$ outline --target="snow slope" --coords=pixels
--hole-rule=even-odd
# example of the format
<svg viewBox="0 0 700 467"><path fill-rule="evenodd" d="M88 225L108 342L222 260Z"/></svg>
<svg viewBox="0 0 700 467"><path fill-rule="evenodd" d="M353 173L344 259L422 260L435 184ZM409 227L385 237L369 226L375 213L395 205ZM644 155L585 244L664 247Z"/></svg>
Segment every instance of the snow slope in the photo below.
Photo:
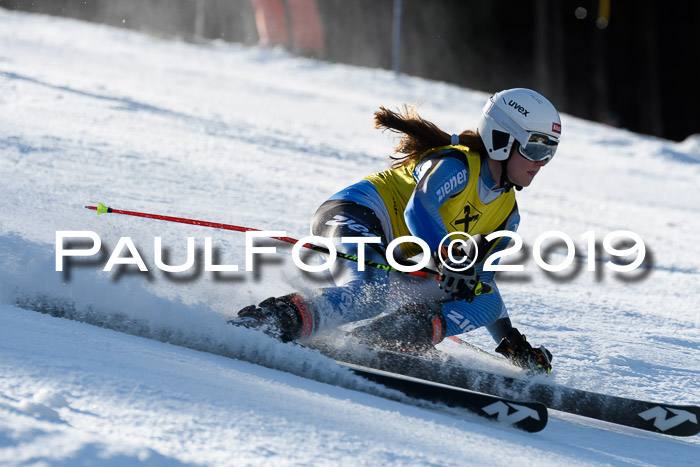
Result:
<svg viewBox="0 0 700 467"><path fill-rule="evenodd" d="M460 413L402 404L401 397L358 379L315 352L285 345L224 323L243 306L314 283L301 279L287 252L259 263L255 272L210 274L200 267L205 235L212 237L219 263L245 265L244 237L240 234L115 215L98 216L82 207L100 202L117 208L281 230L296 238L306 235L311 214L326 197L367 174L384 169L395 140L370 129L375 108L420 102L421 115L453 133L473 127L487 95L444 84L372 70L299 59L280 51L216 43L193 45L70 20L0 10L0 365L0 463L111 464L455 464L506 465L516 461L533 465L589 464L686 465L696 462L700 439L673 439L553 412L548 429L532 436ZM678 144L563 116L563 142L554 162L541 171L532 187L518 194L522 220L519 232L528 248L546 230L560 230L573 238L581 259L563 273L545 274L535 264L529 249L519 258L526 272L504 274L498 282L515 323L534 343L544 342L555 354L553 381L585 389L675 403L700 403L699 323L700 279L700 148L697 136ZM586 271L584 232L595 231L598 240L617 229L632 230L644 239L649 256L648 267L622 275L606 270L599 255L596 272ZM100 256L73 260L65 273L55 272L55 236L62 230L97 232L104 244ZM154 267L153 237L160 235L171 265L185 262L187 236L195 237L200 260L191 272L166 274ZM132 267L101 272L120 237L131 237L150 269L145 274ZM35 313L27 309L60 314L150 339ZM491 349L490 337L479 329L467 338ZM564 252L555 250L551 262L561 261Z"/></svg>

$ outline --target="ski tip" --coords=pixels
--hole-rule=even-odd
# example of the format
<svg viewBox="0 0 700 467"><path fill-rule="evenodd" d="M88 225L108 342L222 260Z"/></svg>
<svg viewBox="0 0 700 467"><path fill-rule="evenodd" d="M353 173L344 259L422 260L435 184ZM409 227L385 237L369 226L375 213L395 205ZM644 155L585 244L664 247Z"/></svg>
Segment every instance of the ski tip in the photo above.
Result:
<svg viewBox="0 0 700 467"><path fill-rule="evenodd" d="M101 203L99 203L97 209L97 214L99 215L101 214L110 212L110 208L106 206L105 206Z"/></svg>

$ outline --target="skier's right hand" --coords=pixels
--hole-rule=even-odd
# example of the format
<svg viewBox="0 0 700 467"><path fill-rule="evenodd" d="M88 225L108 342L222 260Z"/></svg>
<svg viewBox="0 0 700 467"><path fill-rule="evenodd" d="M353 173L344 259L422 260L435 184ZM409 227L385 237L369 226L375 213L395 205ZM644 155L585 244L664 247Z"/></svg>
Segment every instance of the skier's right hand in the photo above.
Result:
<svg viewBox="0 0 700 467"><path fill-rule="evenodd" d="M448 254L446 245L439 250L438 257L438 269L440 273L439 281L439 287L449 294L456 300L463 300L471 303L476 296L476 291L479 284L479 276L473 265L465 269L464 266L469 265L472 261L462 250L455 248L452 249L452 260Z"/></svg>

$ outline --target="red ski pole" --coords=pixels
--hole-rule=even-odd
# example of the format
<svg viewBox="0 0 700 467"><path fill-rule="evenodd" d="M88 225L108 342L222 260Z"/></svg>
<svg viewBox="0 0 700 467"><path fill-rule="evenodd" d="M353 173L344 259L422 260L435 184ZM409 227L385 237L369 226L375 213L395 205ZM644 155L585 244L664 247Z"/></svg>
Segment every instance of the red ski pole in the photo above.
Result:
<svg viewBox="0 0 700 467"><path fill-rule="evenodd" d="M98 215L106 213L110 213L161 220L171 222L187 224L240 232L255 231L261 231L261 229L212 222L147 213L114 209L99 203L98 206L85 206L85 208L97 211ZM413 276L432 279L439 280L439 273L428 268L424 268L418 271L401 271L389 265L376 262L369 260L364 260L364 265L383 270L403 273ZM302 247L326 254L332 254L327 248L312 244L306 243ZM477 295L482 294L489 293L493 290L491 286L485 283L481 283L477 288ZM340 258L352 261L360 262L357 256L340 252L336 250L336 256ZM297 244L299 240L289 237L269 237L271 238L292 244Z"/></svg>
<svg viewBox="0 0 700 467"><path fill-rule="evenodd" d="M171 222L187 224L240 232L257 231L262 231L259 229L220 223L161 215L157 214L120 210L105 206L99 202L98 206L85 206L86 209L96 210L98 214L110 213L161 220ZM399 272L419 277L429 278L438 277L438 273L429 269L425 268L419 271L407 272L401 271L388 265L368 260L363 261L368 266L384 270ZM307 243L301 246L324 254L331 254L330 250L324 247ZM337 256L344 259L358 262L357 256L336 251ZM269 237L271 238L292 244L297 244L299 240L289 237Z"/></svg>

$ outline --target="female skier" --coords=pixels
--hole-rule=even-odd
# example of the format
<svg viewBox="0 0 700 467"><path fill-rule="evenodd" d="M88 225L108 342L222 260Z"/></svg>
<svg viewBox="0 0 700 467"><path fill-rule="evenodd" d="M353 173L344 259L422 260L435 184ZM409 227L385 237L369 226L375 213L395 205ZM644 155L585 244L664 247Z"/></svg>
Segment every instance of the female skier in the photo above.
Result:
<svg viewBox="0 0 700 467"><path fill-rule="evenodd" d="M364 249L365 259L385 263L387 245L395 238L411 235L426 241L440 275L439 288L433 282L375 269L359 270L358 265L333 269L333 285L304 294L294 293L281 297L272 297L243 309L231 323L260 328L284 341L306 338L321 328L374 317L387 310L388 302L394 305L393 311L382 315L353 331L362 341L382 347L420 350L430 348L448 336L459 335L484 325L498 344L496 350L521 367L547 372L551 371L551 353L543 347L533 348L511 323L491 271L483 271L488 256L506 248L509 237L498 237L489 242L485 238L489 233L506 230L515 232L520 219L514 192L530 185L537 173L555 154L561 134L561 122L557 111L546 98L532 90L517 88L496 93L486 101L476 132L469 130L452 136L417 115L414 108L405 107L399 114L382 107L375 115L375 128L403 134L389 170L371 175L334 195L319 207L311 223L311 234L332 239L338 251L358 255L358 244L340 242L341 237L371 236L380 238L382 243L368 243ZM402 243L394 256L408 260L424 252L414 243ZM468 233L474 241L451 243L456 238L468 238L456 232ZM481 282L491 286L482 289Z"/></svg>

